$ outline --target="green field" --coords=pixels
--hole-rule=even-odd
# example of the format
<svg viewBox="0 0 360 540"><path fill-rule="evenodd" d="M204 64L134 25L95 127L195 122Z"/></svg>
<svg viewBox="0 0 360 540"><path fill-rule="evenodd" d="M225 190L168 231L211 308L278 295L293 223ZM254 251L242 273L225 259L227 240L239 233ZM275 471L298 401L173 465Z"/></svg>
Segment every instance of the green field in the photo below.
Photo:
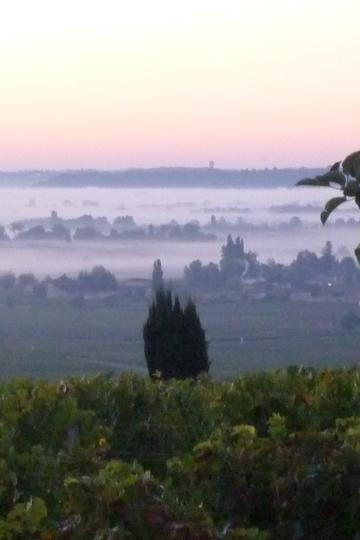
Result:
<svg viewBox="0 0 360 540"><path fill-rule="evenodd" d="M24 375L54 379L68 374L77 375L98 372L117 372L131 369L146 374L143 352L142 326L147 314L147 304L144 300L114 307L91 303L82 308L76 308L64 301L39 301L34 303L17 301L14 306L0 305L0 375L1 379ZM360 358L360 330L349 332L343 330L339 323L342 316L351 310L358 313L359 306L337 302L257 302L249 303L223 302L199 304L200 315L207 332L212 373L215 377L228 379L248 370L263 370L297 364L311 365L319 367L356 364Z"/></svg>

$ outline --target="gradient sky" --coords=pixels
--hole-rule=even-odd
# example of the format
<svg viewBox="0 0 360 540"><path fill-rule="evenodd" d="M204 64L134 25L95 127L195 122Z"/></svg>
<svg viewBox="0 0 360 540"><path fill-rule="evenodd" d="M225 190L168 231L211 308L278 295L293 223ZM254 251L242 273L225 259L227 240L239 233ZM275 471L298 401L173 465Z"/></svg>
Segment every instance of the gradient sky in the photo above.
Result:
<svg viewBox="0 0 360 540"><path fill-rule="evenodd" d="M0 169L89 167L118 168L133 166L181 165L204 166L213 158L218 168L326 165L360 147L360 2L356 0L9 0L1 3L0 15Z"/></svg>

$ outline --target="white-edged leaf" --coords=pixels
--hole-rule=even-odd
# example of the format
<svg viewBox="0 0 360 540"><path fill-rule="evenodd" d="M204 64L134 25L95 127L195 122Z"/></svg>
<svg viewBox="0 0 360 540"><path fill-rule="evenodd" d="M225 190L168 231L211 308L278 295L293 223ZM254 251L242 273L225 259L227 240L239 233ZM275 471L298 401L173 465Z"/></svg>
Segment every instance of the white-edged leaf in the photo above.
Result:
<svg viewBox="0 0 360 540"><path fill-rule="evenodd" d="M331 212L336 209L339 205L346 201L348 199L345 196L341 197L335 197L326 202L325 209L326 211Z"/></svg>
<svg viewBox="0 0 360 540"><path fill-rule="evenodd" d="M333 211L341 204L347 200L346 197L336 197L331 199L326 203L325 208L321 213L320 218L323 225L325 224L328 218Z"/></svg>

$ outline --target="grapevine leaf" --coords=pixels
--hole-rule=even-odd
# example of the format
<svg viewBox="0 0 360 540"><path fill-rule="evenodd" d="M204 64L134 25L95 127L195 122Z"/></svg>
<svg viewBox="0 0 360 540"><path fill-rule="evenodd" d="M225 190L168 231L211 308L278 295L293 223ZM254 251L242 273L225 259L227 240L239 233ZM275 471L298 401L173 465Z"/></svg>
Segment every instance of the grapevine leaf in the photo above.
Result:
<svg viewBox="0 0 360 540"><path fill-rule="evenodd" d="M345 158L342 163L344 171L348 174L349 174L358 180L360 180L360 151L357 151L352 153Z"/></svg>
<svg viewBox="0 0 360 540"><path fill-rule="evenodd" d="M325 225L326 222L330 214L325 210L323 210L320 215L320 219L322 224Z"/></svg>
<svg viewBox="0 0 360 540"><path fill-rule="evenodd" d="M332 183L342 187L345 185L345 175L339 171L330 171L322 175L317 176L313 178L306 178L301 180L297 182L296 186L309 186L326 187L330 187Z"/></svg>
<svg viewBox="0 0 360 540"><path fill-rule="evenodd" d="M339 205L346 201L348 199L345 196L341 197L335 197L326 202L325 209L326 211L331 212L336 209Z"/></svg>
<svg viewBox="0 0 360 540"><path fill-rule="evenodd" d="M360 264L360 244L359 244L354 251L355 255L356 258L359 264Z"/></svg>
<svg viewBox="0 0 360 540"><path fill-rule="evenodd" d="M355 179L351 178L353 179L349 179L345 187L344 188L344 193L349 196L353 197L359 194L360 190L359 182Z"/></svg>
<svg viewBox="0 0 360 540"><path fill-rule="evenodd" d="M318 178L320 177L317 177L313 178L306 178L301 180L296 183L296 186L314 186L323 187L328 185L329 184L325 183Z"/></svg>
<svg viewBox="0 0 360 540"><path fill-rule="evenodd" d="M331 199L326 203L325 208L321 213L321 216L320 216L323 226L326 222L331 213L341 204L347 200L346 197L336 197Z"/></svg>

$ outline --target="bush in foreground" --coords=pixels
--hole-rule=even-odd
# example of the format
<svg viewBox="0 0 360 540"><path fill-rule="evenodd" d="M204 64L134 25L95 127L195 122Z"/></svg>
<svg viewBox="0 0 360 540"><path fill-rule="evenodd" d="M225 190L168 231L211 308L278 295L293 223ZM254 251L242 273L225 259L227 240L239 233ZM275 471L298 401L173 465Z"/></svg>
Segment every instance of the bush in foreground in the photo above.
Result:
<svg viewBox="0 0 360 540"><path fill-rule="evenodd" d="M115 378L101 376L63 381L58 384L21 380L0 384L0 539L128 539L157 540L284 539L323 540L358 539L360 531L360 373L358 369L317 371L291 368L277 373L246 375L231 383L216 383L206 378L199 381L152 381L130 374Z"/></svg>

